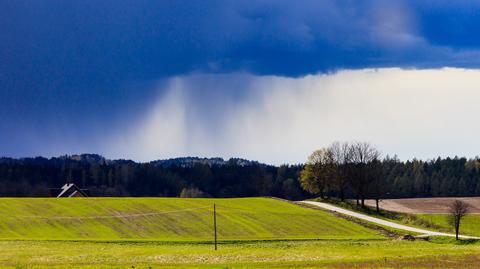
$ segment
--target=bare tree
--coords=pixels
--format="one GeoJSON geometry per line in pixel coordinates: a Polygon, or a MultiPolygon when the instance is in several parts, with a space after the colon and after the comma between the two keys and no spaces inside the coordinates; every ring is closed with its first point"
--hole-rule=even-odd
{"type": "Polygon", "coordinates": [[[379,203],[380,199],[383,197],[386,192],[386,185],[385,179],[382,172],[380,160],[375,159],[367,164],[366,170],[368,181],[368,188],[367,190],[369,199],[374,199],[376,203],[376,212],[378,213],[380,212],[379,203]]]}
{"type": "Polygon", "coordinates": [[[367,142],[355,142],[350,145],[348,154],[349,158],[347,165],[349,167],[350,181],[350,185],[355,192],[357,196],[357,206],[360,199],[362,206],[366,206],[364,202],[366,197],[369,186],[373,178],[369,175],[367,166],[371,163],[375,161],[380,157],[380,153],[374,146],[367,142]]]}
{"type": "Polygon", "coordinates": [[[469,209],[469,205],[466,203],[460,200],[456,200],[450,205],[449,212],[448,221],[450,225],[454,226],[456,235],[456,240],[458,240],[459,233],[460,223],[463,217],[468,213],[469,209]]]}
{"type": "Polygon", "coordinates": [[[330,153],[332,158],[333,164],[332,183],[339,195],[341,201],[344,201],[346,192],[349,184],[349,174],[346,165],[349,161],[351,157],[350,156],[350,144],[347,142],[342,143],[338,142],[334,142],[327,148],[330,153]]]}

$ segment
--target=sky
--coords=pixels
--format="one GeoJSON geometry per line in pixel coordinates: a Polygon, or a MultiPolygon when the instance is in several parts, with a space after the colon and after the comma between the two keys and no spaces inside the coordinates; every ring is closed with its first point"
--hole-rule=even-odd
{"type": "Polygon", "coordinates": [[[402,159],[428,159],[455,155],[470,157],[480,155],[480,126],[478,122],[480,94],[480,1],[278,1],[208,1],[128,1],[122,0],[88,1],[49,1],[0,0],[0,156],[13,157],[46,156],[81,153],[97,153],[110,158],[124,158],[143,161],[184,156],[239,157],[275,164],[304,162],[311,151],[337,141],[367,141],[377,146],[384,155],[397,155],[402,159]]]}

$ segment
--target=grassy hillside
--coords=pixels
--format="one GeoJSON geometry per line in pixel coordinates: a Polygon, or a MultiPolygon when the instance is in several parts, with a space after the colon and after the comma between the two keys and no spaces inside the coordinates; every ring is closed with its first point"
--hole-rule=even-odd
{"type": "Polygon", "coordinates": [[[0,239],[46,239],[131,240],[211,240],[213,220],[212,216],[213,202],[217,205],[218,240],[283,239],[310,239],[314,238],[331,239],[364,239],[383,238],[378,233],[342,219],[337,218],[323,211],[305,208],[285,202],[264,198],[214,199],[146,198],[94,198],[66,199],[44,198],[1,198],[0,203],[0,239]]]}

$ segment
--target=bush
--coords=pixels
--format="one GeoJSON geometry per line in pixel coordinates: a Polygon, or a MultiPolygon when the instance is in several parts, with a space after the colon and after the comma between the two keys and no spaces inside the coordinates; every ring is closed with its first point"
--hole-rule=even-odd
{"type": "Polygon", "coordinates": [[[187,188],[183,188],[180,194],[180,197],[183,198],[207,198],[211,196],[196,187],[189,187],[187,188]]]}

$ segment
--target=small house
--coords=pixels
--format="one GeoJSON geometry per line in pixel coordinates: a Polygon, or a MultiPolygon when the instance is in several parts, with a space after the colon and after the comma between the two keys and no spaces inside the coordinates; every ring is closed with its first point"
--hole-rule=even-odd
{"type": "Polygon", "coordinates": [[[61,198],[64,197],[88,197],[87,193],[88,191],[89,190],[79,188],[73,183],[66,183],[62,188],[50,189],[51,195],[53,197],[61,198]]]}

